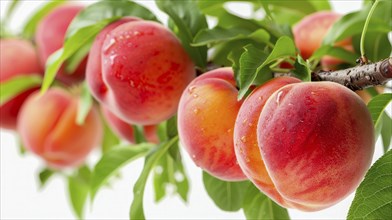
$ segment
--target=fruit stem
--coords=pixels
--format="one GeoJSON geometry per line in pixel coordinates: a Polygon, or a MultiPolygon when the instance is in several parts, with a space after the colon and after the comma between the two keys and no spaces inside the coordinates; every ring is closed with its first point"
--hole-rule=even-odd
{"type": "Polygon", "coordinates": [[[365,55],[365,47],[364,49],[365,41],[365,35],[367,31],[370,20],[375,10],[375,9],[380,1],[381,0],[375,0],[375,1],[370,10],[365,22],[361,36],[360,44],[361,62],[362,60],[361,64],[367,64],[368,62],[368,61],[365,55]]]}

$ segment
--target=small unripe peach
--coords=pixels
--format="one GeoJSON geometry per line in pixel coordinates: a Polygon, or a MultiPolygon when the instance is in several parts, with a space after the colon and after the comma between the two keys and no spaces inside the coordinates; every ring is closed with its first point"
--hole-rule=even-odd
{"type": "Polygon", "coordinates": [[[99,115],[95,108],[91,109],[81,126],[76,123],[77,110],[79,99],[75,97],[63,90],[54,88],[56,89],[50,89],[42,96],[38,93],[33,94],[22,107],[18,121],[18,132],[20,133],[24,146],[30,151],[41,157],[50,167],[59,169],[60,168],[77,166],[81,164],[92,150],[99,144],[102,134],[102,127],[99,115]]]}

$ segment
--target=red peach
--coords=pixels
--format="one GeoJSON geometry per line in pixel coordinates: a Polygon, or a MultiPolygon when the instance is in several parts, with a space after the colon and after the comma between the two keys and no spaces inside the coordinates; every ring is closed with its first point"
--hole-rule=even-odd
{"type": "Polygon", "coordinates": [[[103,29],[97,36],[90,50],[87,63],[86,72],[86,80],[88,83],[90,90],[92,94],[97,100],[102,101],[101,98],[102,94],[106,93],[107,89],[103,81],[102,76],[102,64],[101,59],[102,47],[105,39],[108,33],[115,28],[120,25],[128,22],[140,20],[139,18],[133,17],[126,17],[110,24],[103,29]]]}
{"type": "MultiPolygon", "coordinates": [[[[113,132],[121,137],[131,143],[135,143],[134,130],[131,124],[126,123],[104,107],[102,107],[102,111],[103,115],[113,132]]],[[[147,141],[153,143],[159,143],[159,139],[156,132],[157,132],[157,127],[154,125],[146,125],[148,126],[143,126],[144,134],[147,141]]]]}
{"type": "Polygon", "coordinates": [[[42,96],[38,93],[33,94],[22,107],[18,121],[18,132],[20,133],[24,146],[29,150],[41,157],[50,167],[59,169],[67,167],[80,165],[91,151],[98,145],[102,135],[102,127],[99,115],[95,108],[92,108],[87,116],[83,125],[78,125],[76,121],[78,102],[78,98],[72,96],[63,90],[57,89],[50,89],[42,96]]]}
{"type": "MultiPolygon", "coordinates": [[[[336,21],[341,18],[341,15],[334,12],[328,11],[321,11],[309,15],[305,17],[298,23],[293,27],[293,32],[295,43],[300,52],[301,56],[305,59],[310,58],[315,51],[320,48],[325,37],[328,32],[336,21]]],[[[336,68],[336,65],[341,64],[343,61],[339,59],[328,56],[324,56],[321,60],[321,65],[324,70],[331,70],[336,68]]],[[[343,48],[349,51],[353,51],[352,43],[351,38],[349,38],[336,43],[335,45],[343,48]]]]}
{"type": "MultiPolygon", "coordinates": [[[[37,53],[33,45],[29,41],[18,39],[0,39],[0,49],[1,53],[0,60],[0,82],[4,83],[13,78],[19,76],[24,75],[37,74],[42,75],[43,71],[39,63],[37,53]]],[[[18,95],[0,106],[0,127],[8,129],[16,129],[17,119],[18,114],[21,107],[25,100],[33,91],[37,90],[37,88],[33,88],[26,91],[18,95]]]]}
{"type": "Polygon", "coordinates": [[[370,165],[374,149],[374,128],[370,114],[362,100],[352,91],[338,84],[329,82],[313,82],[290,84],[285,86],[273,93],[266,103],[260,115],[257,127],[257,138],[263,160],[269,175],[277,190],[285,200],[303,205],[313,211],[323,209],[333,205],[352,193],[360,183],[370,165]]]}
{"type": "MultiPolygon", "coordinates": [[[[90,87],[103,105],[120,118],[130,124],[150,125],[158,123],[169,118],[175,114],[181,94],[187,85],[195,76],[194,64],[193,63],[177,38],[165,27],[155,22],[149,21],[132,21],[118,26],[108,33],[103,43],[93,44],[101,49],[102,72],[98,71],[87,71],[90,79],[102,79],[103,85],[98,87],[89,81],[90,87]]],[[[102,38],[97,38],[97,41],[102,41],[102,38]]],[[[91,62],[98,63],[91,59],[91,62]]],[[[95,60],[99,60],[98,56],[95,60]]]]}
{"type": "MultiPolygon", "coordinates": [[[[80,11],[84,9],[84,6],[78,5],[69,5],[68,4],[59,6],[52,11],[41,20],[38,25],[35,37],[42,66],[45,67],[46,62],[50,55],[52,54],[62,47],[64,42],[67,29],[71,22],[76,16],[80,11]]],[[[71,84],[79,82],[83,80],[85,76],[85,72],[87,60],[87,56],[77,68],[74,73],[67,73],[63,65],[59,71],[56,77],[58,79],[62,82],[67,84],[71,84]]]]}
{"type": "Polygon", "coordinates": [[[256,129],[260,114],[268,98],[277,90],[286,85],[293,83],[299,83],[300,80],[290,77],[279,77],[271,80],[260,86],[254,90],[252,92],[244,101],[238,113],[235,124],[234,133],[235,153],[240,166],[247,177],[264,193],[280,205],[287,207],[295,207],[296,205],[284,200],[276,189],[266,169],[262,158],[260,152],[257,141],[257,133],[256,129]]]}
{"type": "Polygon", "coordinates": [[[220,68],[204,74],[192,81],[184,92],[180,100],[178,111],[178,131],[181,144],[191,156],[196,165],[200,167],[212,175],[223,180],[237,181],[246,179],[237,162],[234,151],[233,134],[235,119],[243,101],[237,101],[238,91],[236,88],[233,71],[229,68],[220,68]]]}

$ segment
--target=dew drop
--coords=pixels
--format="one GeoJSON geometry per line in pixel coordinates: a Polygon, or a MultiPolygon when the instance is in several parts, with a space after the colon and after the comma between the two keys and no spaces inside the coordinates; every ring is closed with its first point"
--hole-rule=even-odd
{"type": "Polygon", "coordinates": [[[246,157],[245,159],[246,163],[249,163],[250,161],[249,157],[246,157]]]}
{"type": "Polygon", "coordinates": [[[228,129],[227,132],[228,133],[232,132],[232,129],[228,129]]]}
{"type": "Polygon", "coordinates": [[[130,85],[131,87],[135,87],[135,85],[134,81],[130,80],[130,85]]]}
{"type": "Polygon", "coordinates": [[[193,97],[196,98],[200,95],[197,94],[193,94],[193,97]]]}
{"type": "Polygon", "coordinates": [[[200,110],[197,108],[196,108],[192,111],[196,114],[198,114],[200,110]]]}
{"type": "Polygon", "coordinates": [[[155,168],[155,172],[158,174],[162,174],[163,170],[162,166],[158,166],[155,168]]]}
{"type": "Polygon", "coordinates": [[[263,99],[262,96],[259,96],[258,99],[260,101],[264,100],[263,99]]]}
{"type": "Polygon", "coordinates": [[[279,91],[277,95],[276,102],[279,106],[280,103],[280,101],[282,94],[283,96],[283,91],[279,91]]]}
{"type": "Polygon", "coordinates": [[[111,38],[108,45],[104,48],[104,52],[107,53],[116,42],[116,39],[115,38],[111,38]]]}
{"type": "Polygon", "coordinates": [[[174,177],[177,182],[182,182],[184,180],[184,176],[181,172],[177,171],[174,173],[174,177]]]}
{"type": "Polygon", "coordinates": [[[193,153],[192,158],[195,159],[196,157],[195,153],[194,155],[193,153]]]}
{"type": "Polygon", "coordinates": [[[246,141],[246,136],[242,136],[241,139],[241,140],[244,144],[246,141]]]}
{"type": "Polygon", "coordinates": [[[248,123],[248,126],[251,127],[254,125],[252,123],[248,123]]]}
{"type": "Polygon", "coordinates": [[[197,86],[192,86],[188,88],[188,90],[189,94],[192,94],[196,87],[197,86]]]}
{"type": "Polygon", "coordinates": [[[242,122],[242,124],[245,124],[247,121],[246,117],[242,122]]]}

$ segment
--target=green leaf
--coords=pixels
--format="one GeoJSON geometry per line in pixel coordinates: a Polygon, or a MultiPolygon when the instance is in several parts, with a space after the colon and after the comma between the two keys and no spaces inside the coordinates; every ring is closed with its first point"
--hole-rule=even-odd
{"type": "Polygon", "coordinates": [[[12,0],[10,4],[9,5],[9,6],[5,12],[5,14],[3,18],[3,21],[1,21],[1,26],[7,26],[12,15],[17,7],[21,1],[19,0],[12,0]]]}
{"type": "Polygon", "coordinates": [[[382,123],[381,136],[383,144],[384,153],[386,153],[391,146],[392,130],[392,120],[390,116],[385,112],[384,111],[382,118],[382,123]]]}
{"type": "Polygon", "coordinates": [[[302,80],[307,82],[311,81],[311,71],[309,63],[303,60],[303,58],[299,55],[298,55],[294,65],[295,69],[292,71],[296,77],[302,80]]]}
{"type": "Polygon", "coordinates": [[[224,3],[228,1],[229,0],[223,0],[221,1],[197,1],[198,6],[200,10],[204,14],[216,17],[218,21],[218,26],[225,28],[238,27],[240,26],[249,30],[254,31],[260,28],[261,28],[261,26],[257,21],[249,19],[242,18],[235,15],[227,11],[224,6],[224,3]]]}
{"type": "MultiPolygon", "coordinates": [[[[261,65],[258,66],[255,72],[251,71],[245,71],[241,72],[240,77],[240,88],[238,98],[241,99],[248,93],[248,90],[257,77],[257,75],[261,74],[264,67],[265,67],[272,62],[278,59],[288,57],[293,57],[296,55],[296,51],[294,43],[292,39],[286,36],[283,36],[277,41],[274,48],[267,58],[263,61],[261,65]]],[[[242,65],[241,68],[243,68],[242,65]]]]}
{"type": "Polygon", "coordinates": [[[101,117],[101,121],[103,122],[104,126],[104,131],[102,143],[102,153],[104,154],[113,148],[119,146],[120,142],[120,138],[113,132],[104,118],[105,117],[101,117]]]}
{"type": "Polygon", "coordinates": [[[170,18],[173,22],[178,30],[176,33],[181,41],[183,46],[198,67],[205,68],[207,61],[207,47],[203,46],[196,47],[192,47],[191,44],[194,40],[194,38],[199,31],[208,27],[205,15],[201,14],[199,10],[194,10],[198,7],[195,1],[185,1],[167,0],[165,1],[156,1],[158,8],[168,14],[170,18]]]}
{"type": "MultiPolygon", "coordinates": [[[[187,176],[184,170],[183,165],[181,159],[177,160],[174,160],[171,155],[170,156],[168,151],[158,162],[154,170],[154,177],[155,201],[158,202],[166,196],[166,191],[167,187],[175,188],[173,193],[177,193],[183,200],[185,202],[187,201],[189,188],[189,184],[187,176]]],[[[175,147],[172,146],[169,151],[175,147]]]]}
{"type": "Polygon", "coordinates": [[[145,219],[144,211],[143,206],[144,192],[147,180],[149,175],[151,171],[154,166],[167,151],[174,145],[178,142],[178,137],[174,137],[169,141],[160,145],[158,149],[154,152],[152,152],[148,157],[147,155],[143,169],[137,181],[134,186],[133,190],[134,196],[131,206],[130,211],[130,219],[145,219]]]}
{"type": "MultiPolygon", "coordinates": [[[[367,58],[372,61],[378,61],[390,56],[392,52],[392,46],[390,42],[389,43],[388,35],[387,33],[373,32],[367,32],[366,34],[364,46],[367,58]]],[[[353,36],[352,40],[355,51],[360,51],[360,41],[361,35],[357,35],[353,36]]]]}
{"type": "Polygon", "coordinates": [[[384,110],[387,106],[392,100],[392,93],[385,93],[376,96],[371,99],[367,106],[371,114],[372,119],[375,127],[378,127],[380,122],[381,117],[384,110]]]}
{"type": "Polygon", "coordinates": [[[24,26],[22,35],[26,38],[33,38],[35,34],[37,27],[40,21],[55,8],[62,4],[63,4],[67,1],[52,0],[46,4],[36,12],[28,19],[27,18],[27,22],[24,26]]]}
{"type": "Polygon", "coordinates": [[[282,1],[264,0],[260,0],[260,2],[265,6],[263,7],[273,6],[278,7],[287,8],[291,10],[300,12],[304,14],[304,15],[309,14],[315,12],[319,10],[329,10],[330,8],[329,2],[325,0],[319,1],[318,0],[316,4],[313,0],[289,1],[282,1]]]}
{"type": "Polygon", "coordinates": [[[88,88],[87,83],[83,83],[82,88],[81,96],[79,100],[77,115],[76,122],[79,125],[83,125],[86,117],[88,116],[93,105],[93,99],[90,93],[88,88]]]}
{"type": "Polygon", "coordinates": [[[245,215],[247,219],[278,219],[282,220],[286,219],[290,219],[287,209],[284,208],[275,203],[275,202],[259,191],[253,184],[249,184],[244,197],[243,206],[243,210],[245,215]]]}
{"type": "Polygon", "coordinates": [[[115,1],[101,1],[90,5],[82,11],[74,18],[67,31],[67,38],[69,38],[76,34],[80,30],[86,27],[90,27],[107,20],[112,20],[127,16],[133,16],[141,18],[145,20],[153,20],[157,21],[157,19],[151,11],[144,7],[134,2],[127,0],[117,0],[115,1]]]}
{"type": "Polygon", "coordinates": [[[87,200],[89,189],[90,180],[91,176],[91,172],[88,167],[84,166],[80,168],[76,174],[72,176],[68,177],[68,187],[70,199],[73,209],[75,213],[79,219],[83,219],[83,216],[85,204],[87,200]]]}
{"type": "Polygon", "coordinates": [[[328,45],[324,45],[315,51],[312,56],[309,60],[320,59],[324,56],[327,55],[329,55],[333,57],[338,58],[354,66],[355,64],[356,66],[356,60],[358,57],[358,55],[356,54],[346,50],[346,49],[339,47],[330,46],[328,45]]]}
{"type": "Polygon", "coordinates": [[[56,173],[54,171],[47,168],[45,168],[39,172],[39,178],[40,184],[40,188],[43,188],[51,177],[56,173]]]}
{"type": "MultiPolygon", "coordinates": [[[[337,21],[328,32],[323,41],[323,45],[333,45],[333,43],[346,39],[348,37],[356,35],[361,33],[371,5],[367,5],[365,8],[360,11],[347,14],[337,21]]],[[[390,17],[387,19],[377,17],[373,17],[369,23],[368,32],[377,32],[386,33],[390,32],[391,27],[388,22],[390,22],[390,17]]],[[[379,4],[374,14],[378,14],[380,10],[390,10],[391,6],[391,1],[384,1],[379,4]]]]}
{"type": "Polygon", "coordinates": [[[224,28],[220,27],[216,27],[212,29],[206,29],[202,30],[195,36],[194,41],[192,45],[195,46],[199,46],[206,45],[214,43],[218,43],[224,41],[232,40],[238,38],[243,38],[252,33],[253,32],[248,29],[247,29],[240,27],[224,28]]]}
{"type": "MultiPolygon", "coordinates": [[[[41,90],[41,94],[49,88],[62,64],[73,56],[80,57],[77,53],[84,47],[92,42],[92,41],[99,32],[109,24],[125,16],[134,16],[146,19],[155,19],[155,16],[147,9],[135,3],[125,0],[120,0],[116,1],[104,1],[98,2],[89,6],[79,13],[73,20],[67,30],[66,39],[63,48],[50,56],[46,64],[46,69],[44,81],[41,90]]],[[[77,59],[75,62],[80,60],[77,59]]]]}
{"type": "Polygon", "coordinates": [[[391,200],[392,196],[392,171],[391,167],[392,161],[392,151],[390,150],[374,163],[367,173],[364,179],[356,191],[354,199],[349,210],[347,218],[348,220],[357,219],[392,219],[392,204],[391,200]]]}
{"type": "MultiPolygon", "coordinates": [[[[252,82],[252,85],[255,80],[256,80],[256,76],[258,71],[258,68],[263,65],[263,62],[267,59],[268,55],[264,50],[259,49],[256,47],[252,45],[248,45],[244,47],[245,52],[240,56],[239,65],[239,84],[241,89],[244,85],[243,84],[242,77],[246,75],[251,75],[252,73],[255,77],[252,82]]],[[[269,76],[266,74],[264,74],[264,76],[271,78],[273,76],[269,76]]]]}
{"type": "Polygon", "coordinates": [[[98,34],[101,30],[114,20],[108,19],[91,26],[84,27],[79,30],[73,35],[66,40],[62,49],[60,49],[50,56],[46,64],[46,68],[44,80],[41,89],[41,93],[44,93],[50,86],[54,80],[57,73],[61,66],[67,59],[73,55],[82,47],[98,34]]]}
{"type": "Polygon", "coordinates": [[[167,119],[166,128],[166,133],[168,134],[166,134],[169,139],[173,138],[178,135],[177,124],[177,116],[175,116],[171,117],[168,121],[167,119]]]}
{"type": "Polygon", "coordinates": [[[135,138],[135,143],[138,144],[145,142],[146,142],[146,139],[145,139],[143,126],[137,125],[131,125],[133,129],[133,134],[135,138]]]}
{"type": "Polygon", "coordinates": [[[203,172],[203,180],[204,186],[207,192],[210,197],[219,208],[225,211],[237,211],[241,209],[244,196],[246,188],[248,187],[249,183],[248,181],[236,182],[229,182],[218,179],[212,176],[206,172],[203,172]]]}
{"type": "Polygon", "coordinates": [[[90,188],[91,196],[91,200],[93,200],[96,194],[102,185],[123,166],[139,158],[146,156],[151,149],[153,145],[144,143],[139,145],[129,145],[116,147],[105,153],[97,164],[95,165],[92,177],[90,188]]]}
{"type": "Polygon", "coordinates": [[[0,91],[0,105],[2,105],[16,96],[27,90],[35,87],[39,87],[42,81],[42,77],[38,74],[29,74],[27,75],[19,75],[12,78],[4,82],[1,82],[0,91]]]}

